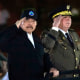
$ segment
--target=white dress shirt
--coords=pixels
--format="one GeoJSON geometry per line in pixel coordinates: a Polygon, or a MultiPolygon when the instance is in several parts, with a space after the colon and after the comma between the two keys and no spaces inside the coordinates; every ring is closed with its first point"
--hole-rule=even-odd
{"type": "Polygon", "coordinates": [[[68,33],[69,34],[68,30],[67,32],[66,32],[61,29],[57,27],[52,27],[52,30],[54,30],[58,32],[59,30],[63,33],[66,38],[68,37],[64,34],[68,33]]]}
{"type": "Polygon", "coordinates": [[[27,33],[28,38],[34,47],[35,49],[35,46],[32,33],[31,34],[27,33]]]}
{"type": "Polygon", "coordinates": [[[8,73],[7,71],[6,74],[4,76],[1,80],[9,80],[8,73]]]}

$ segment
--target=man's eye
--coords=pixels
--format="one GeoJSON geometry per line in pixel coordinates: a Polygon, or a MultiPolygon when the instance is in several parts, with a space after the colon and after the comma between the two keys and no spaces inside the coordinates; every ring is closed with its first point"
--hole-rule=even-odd
{"type": "Polygon", "coordinates": [[[34,20],[31,22],[36,22],[34,20]]]}
{"type": "Polygon", "coordinates": [[[63,17],[66,18],[68,17],[63,17]]]}

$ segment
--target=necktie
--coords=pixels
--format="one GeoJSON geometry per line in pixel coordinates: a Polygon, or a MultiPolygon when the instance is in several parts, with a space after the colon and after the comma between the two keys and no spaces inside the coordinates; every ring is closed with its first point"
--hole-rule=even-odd
{"type": "Polygon", "coordinates": [[[71,36],[70,37],[69,33],[64,34],[66,35],[68,40],[72,47],[74,47],[74,46],[71,36]]]}

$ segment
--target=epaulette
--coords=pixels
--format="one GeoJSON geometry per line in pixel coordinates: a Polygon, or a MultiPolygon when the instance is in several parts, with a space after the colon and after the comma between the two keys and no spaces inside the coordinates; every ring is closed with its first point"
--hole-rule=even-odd
{"type": "Polygon", "coordinates": [[[49,30],[44,30],[41,34],[40,38],[41,37],[42,38],[47,36],[49,30]]]}
{"type": "Polygon", "coordinates": [[[74,32],[76,30],[72,29],[70,29],[68,30],[74,32]]]}

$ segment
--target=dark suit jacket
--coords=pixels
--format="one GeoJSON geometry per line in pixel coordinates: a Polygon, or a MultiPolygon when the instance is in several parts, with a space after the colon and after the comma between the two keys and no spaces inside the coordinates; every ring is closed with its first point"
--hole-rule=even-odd
{"type": "Polygon", "coordinates": [[[8,62],[9,76],[9,80],[43,80],[43,74],[44,70],[47,71],[49,71],[50,67],[52,67],[51,63],[49,61],[49,56],[48,58],[47,53],[45,56],[43,49],[43,47],[39,39],[33,34],[34,41],[35,45],[35,49],[32,44],[27,37],[26,31],[25,33],[22,29],[20,29],[18,30],[16,26],[17,25],[12,25],[14,26],[10,27],[6,30],[1,32],[0,35],[0,49],[2,49],[4,51],[8,52],[8,62]]]}

